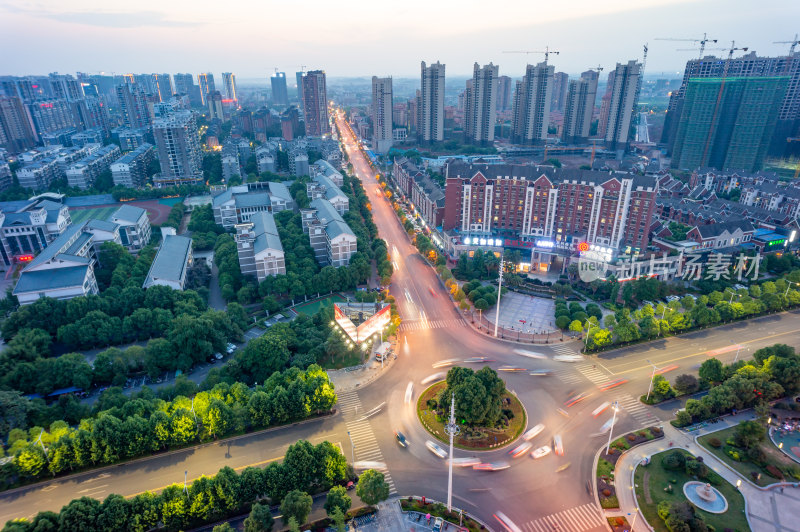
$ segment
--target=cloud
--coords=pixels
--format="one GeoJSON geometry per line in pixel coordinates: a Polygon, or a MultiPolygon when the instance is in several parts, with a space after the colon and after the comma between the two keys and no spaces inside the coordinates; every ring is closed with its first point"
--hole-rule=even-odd
{"type": "Polygon", "coordinates": [[[20,14],[38,18],[46,18],[55,20],[60,22],[108,28],[121,28],[164,27],[192,27],[201,26],[199,22],[169,20],[161,12],[145,10],[124,12],[98,11],[57,11],[40,6],[36,8],[26,7],[10,4],[6,4],[0,8],[8,12],[20,14]]]}

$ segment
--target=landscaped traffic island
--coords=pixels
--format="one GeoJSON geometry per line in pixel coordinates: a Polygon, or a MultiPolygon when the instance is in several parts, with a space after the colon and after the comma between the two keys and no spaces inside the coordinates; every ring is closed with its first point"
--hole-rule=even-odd
{"type": "Polygon", "coordinates": [[[461,430],[454,440],[454,445],[459,448],[469,450],[490,450],[513,442],[526,427],[526,414],[519,400],[505,388],[505,384],[492,368],[486,367],[476,372],[469,368],[455,367],[448,372],[446,380],[432,385],[422,392],[417,403],[417,415],[427,431],[440,441],[449,444],[449,437],[445,432],[444,427],[449,418],[450,404],[451,397],[455,396],[455,419],[461,430]]]}
{"type": "Polygon", "coordinates": [[[634,475],[634,482],[639,508],[651,527],[657,532],[667,532],[671,530],[700,530],[700,521],[718,531],[728,530],[745,531],[750,530],[744,511],[744,498],[737,489],[704,464],[701,459],[682,449],[675,449],[651,455],[649,465],[638,465],[634,475]],[[692,497],[697,493],[700,504],[704,504],[703,497],[727,502],[727,506],[719,513],[712,513],[702,510],[688,500],[684,492],[689,492],[692,497]],[[696,490],[695,484],[700,486],[700,491],[696,490]],[[684,522],[689,528],[681,527],[684,522]],[[684,490],[686,483],[692,483],[684,490]]]}

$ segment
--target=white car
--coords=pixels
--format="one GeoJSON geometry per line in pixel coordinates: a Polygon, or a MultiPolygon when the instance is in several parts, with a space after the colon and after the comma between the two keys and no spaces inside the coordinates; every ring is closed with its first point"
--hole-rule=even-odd
{"type": "Polygon", "coordinates": [[[564,354],[560,355],[555,355],[552,360],[563,362],[579,362],[583,360],[583,356],[576,354],[564,354]]]}
{"type": "Polygon", "coordinates": [[[545,427],[544,424],[539,423],[535,426],[523,434],[523,440],[529,441],[535,437],[543,431],[545,427]]]}
{"type": "Polygon", "coordinates": [[[405,393],[405,402],[406,404],[410,404],[412,400],[413,396],[413,382],[409,382],[405,393]]]}
{"type": "Polygon", "coordinates": [[[480,460],[475,457],[465,457],[461,458],[455,458],[452,460],[452,464],[457,467],[471,467],[475,465],[480,464],[480,460]]]}
{"type": "Polygon", "coordinates": [[[430,383],[437,382],[445,379],[446,375],[445,373],[437,373],[427,377],[421,381],[421,384],[426,385],[430,383]]]}
{"type": "Polygon", "coordinates": [[[545,445],[535,450],[531,453],[531,457],[534,459],[538,459],[543,457],[551,453],[552,450],[550,446],[545,445]]]}
{"type": "Polygon", "coordinates": [[[432,441],[428,440],[425,445],[430,451],[439,457],[443,459],[447,457],[447,452],[439,445],[432,441]]]}
{"type": "Polygon", "coordinates": [[[555,452],[556,455],[562,456],[564,455],[564,451],[563,446],[562,439],[560,435],[555,435],[553,440],[555,452]]]}

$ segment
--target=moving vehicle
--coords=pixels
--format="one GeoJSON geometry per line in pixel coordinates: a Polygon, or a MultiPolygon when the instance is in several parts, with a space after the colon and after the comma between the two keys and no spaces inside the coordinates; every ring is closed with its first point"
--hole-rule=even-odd
{"type": "Polygon", "coordinates": [[[432,441],[428,440],[425,445],[430,451],[440,458],[447,458],[447,452],[440,446],[436,443],[432,441]]]}
{"type": "Polygon", "coordinates": [[[524,441],[529,441],[535,437],[543,431],[545,427],[544,424],[540,423],[535,426],[524,433],[522,437],[524,441]]]}
{"type": "Polygon", "coordinates": [[[395,436],[397,441],[399,445],[405,448],[408,447],[408,442],[405,436],[402,432],[398,431],[394,431],[395,436]]]}
{"type": "Polygon", "coordinates": [[[565,470],[570,467],[571,463],[569,461],[558,468],[556,470],[557,473],[561,472],[565,470]]]}
{"type": "Polygon", "coordinates": [[[526,371],[526,368],[512,366],[508,365],[504,365],[504,366],[499,367],[497,371],[512,372],[519,372],[526,371]]]}
{"type": "Polygon", "coordinates": [[[619,378],[606,384],[601,387],[600,388],[601,391],[606,391],[614,388],[624,384],[628,382],[628,380],[623,378],[619,378]]]}
{"type": "Polygon", "coordinates": [[[549,376],[553,374],[552,370],[540,369],[542,370],[534,370],[530,372],[529,371],[529,375],[534,376],[549,376]]]}
{"type": "Polygon", "coordinates": [[[405,394],[405,402],[406,404],[410,404],[412,400],[413,396],[413,381],[408,383],[405,394]]]}
{"type": "Polygon", "coordinates": [[[497,519],[507,532],[522,532],[522,530],[515,524],[504,514],[499,511],[493,515],[497,519]]]}
{"type": "Polygon", "coordinates": [[[432,366],[435,370],[436,369],[453,365],[458,362],[459,362],[459,359],[447,359],[445,360],[439,361],[433,364],[432,366]]]}
{"type": "Polygon", "coordinates": [[[494,360],[484,356],[480,356],[482,357],[474,357],[463,360],[464,363],[488,363],[496,361],[494,360]]]}
{"type": "Polygon", "coordinates": [[[571,407],[585,399],[590,395],[585,392],[578,394],[570,397],[564,404],[567,407],[571,407]]]}
{"type": "Polygon", "coordinates": [[[614,423],[614,419],[613,417],[609,419],[601,426],[599,434],[604,434],[608,432],[612,427],[613,421],[614,423]]]}
{"type": "Polygon", "coordinates": [[[553,446],[556,454],[560,456],[564,456],[564,451],[563,444],[561,436],[558,434],[554,436],[553,441],[553,446]]]}
{"type": "Polygon", "coordinates": [[[568,354],[564,354],[560,355],[555,355],[552,360],[563,362],[579,362],[583,360],[583,356],[576,354],[572,355],[568,354]]]}
{"type": "Polygon", "coordinates": [[[531,453],[531,458],[536,459],[542,458],[543,457],[551,453],[551,449],[552,450],[550,446],[545,445],[535,450],[531,453]]]}
{"type": "Polygon", "coordinates": [[[446,374],[441,372],[429,376],[423,379],[420,383],[424,385],[443,380],[446,376],[446,374]]]}
{"type": "Polygon", "coordinates": [[[605,401],[595,409],[593,410],[592,415],[596,418],[611,406],[611,404],[609,401],[605,401]]]}
{"type": "Polygon", "coordinates": [[[531,449],[532,443],[526,441],[521,444],[508,452],[513,458],[517,458],[523,455],[531,449]]]}
{"type": "Polygon", "coordinates": [[[453,465],[459,467],[472,467],[476,465],[480,464],[480,460],[475,457],[465,457],[461,458],[455,458],[451,461],[453,465]]]}
{"type": "Polygon", "coordinates": [[[543,354],[535,352],[525,350],[521,349],[516,349],[512,351],[518,355],[536,359],[546,359],[547,357],[543,354]]]}
{"type": "Polygon", "coordinates": [[[497,471],[509,468],[510,464],[507,462],[501,461],[499,462],[485,463],[481,463],[474,466],[473,467],[474,470],[487,471],[497,471]]]}

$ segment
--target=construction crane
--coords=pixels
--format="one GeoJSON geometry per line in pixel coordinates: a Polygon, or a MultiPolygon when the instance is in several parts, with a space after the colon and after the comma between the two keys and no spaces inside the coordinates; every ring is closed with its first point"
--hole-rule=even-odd
{"type": "Polygon", "coordinates": [[[549,54],[553,54],[557,55],[561,53],[558,51],[553,51],[549,49],[549,46],[546,46],[544,51],[514,50],[516,51],[504,51],[501,53],[512,53],[516,54],[517,53],[529,55],[527,54],[544,54],[545,58],[545,63],[547,63],[549,58],[549,54]]]}
{"type": "Polygon", "coordinates": [[[706,157],[709,149],[711,137],[715,127],[719,113],[719,109],[729,68],[730,62],[735,51],[748,51],[748,47],[743,47],[739,48],[735,47],[735,41],[731,41],[731,46],[729,50],[728,56],[724,66],[720,86],[718,93],[710,126],[708,132],[701,161],[706,161],[706,157]]]}
{"type": "Polygon", "coordinates": [[[794,40],[792,41],[781,41],[773,42],[773,44],[790,44],[789,53],[790,55],[794,53],[795,48],[799,43],[800,45],[800,40],[798,40],[799,35],[795,33],[794,40]]]}
{"type": "MultiPolygon", "coordinates": [[[[728,49],[726,48],[707,48],[704,50],[709,51],[728,51],[728,49]]],[[[676,49],[676,51],[694,51],[697,49],[693,48],[686,48],[682,49],[676,49]]]]}
{"type": "Polygon", "coordinates": [[[709,39],[706,33],[704,33],[702,39],[694,39],[672,38],[656,38],[655,40],[671,41],[700,43],[699,54],[699,58],[702,59],[706,44],[710,42],[713,43],[718,43],[717,39],[709,39]]]}
{"type": "Polygon", "coordinates": [[[640,78],[644,78],[643,77],[645,70],[647,58],[648,50],[648,43],[643,44],[643,58],[641,70],[641,74],[640,78]]]}
{"type": "Polygon", "coordinates": [[[604,70],[604,69],[602,66],[598,65],[598,66],[594,68],[591,68],[588,70],[593,71],[597,71],[598,73],[598,74],[604,70]]]}

